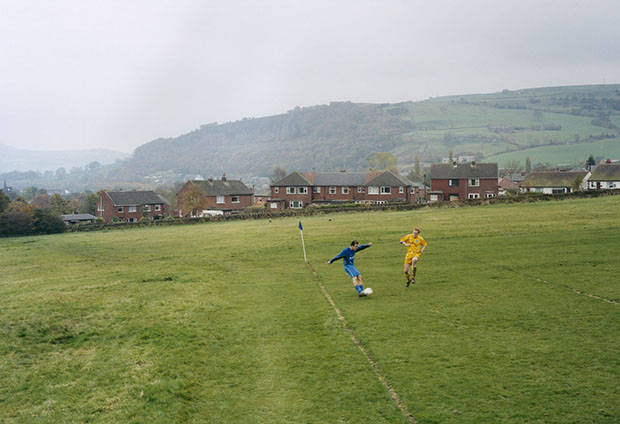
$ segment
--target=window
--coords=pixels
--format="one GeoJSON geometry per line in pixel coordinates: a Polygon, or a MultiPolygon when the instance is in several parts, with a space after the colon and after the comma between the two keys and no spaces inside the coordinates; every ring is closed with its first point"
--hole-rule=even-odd
{"type": "Polygon", "coordinates": [[[99,204],[97,210],[100,211],[104,211],[104,207],[103,204],[99,204]]]}
{"type": "Polygon", "coordinates": [[[296,187],[286,187],[286,194],[296,194],[296,187]]]}
{"type": "Polygon", "coordinates": [[[457,179],[449,179],[449,186],[453,187],[457,187],[459,184],[459,180],[457,179]]]}
{"type": "Polygon", "coordinates": [[[485,198],[492,198],[496,197],[495,193],[486,193],[485,196],[485,198]]]}
{"type": "Polygon", "coordinates": [[[303,208],[303,202],[301,201],[290,201],[289,204],[290,208],[303,208]]]}
{"type": "Polygon", "coordinates": [[[480,180],[478,179],[469,179],[468,181],[468,185],[471,187],[479,187],[480,185],[480,180]]]}
{"type": "Polygon", "coordinates": [[[329,194],[336,194],[336,187],[329,187],[329,194]]]}
{"type": "Polygon", "coordinates": [[[277,203],[273,202],[270,203],[270,208],[273,209],[277,209],[278,205],[277,203]]]}
{"type": "Polygon", "coordinates": [[[399,186],[399,193],[402,193],[400,194],[404,193],[404,188],[403,186],[399,186]]]}
{"type": "Polygon", "coordinates": [[[298,189],[298,193],[301,194],[307,194],[308,192],[308,188],[306,187],[299,187],[298,189]]]}
{"type": "Polygon", "coordinates": [[[358,187],[357,190],[358,193],[365,193],[365,187],[358,187]]]}
{"type": "Polygon", "coordinates": [[[349,194],[349,187],[341,187],[341,193],[344,194],[349,194]]]}
{"type": "Polygon", "coordinates": [[[239,196],[232,196],[231,198],[231,202],[234,203],[240,203],[240,199],[239,196]]]}
{"type": "Polygon", "coordinates": [[[313,193],[320,193],[321,191],[321,187],[313,187],[313,193]]]}
{"type": "Polygon", "coordinates": [[[128,208],[128,212],[133,213],[137,212],[137,207],[135,206],[129,206],[128,208]]]}
{"type": "Polygon", "coordinates": [[[159,204],[155,205],[155,211],[161,211],[161,206],[162,205],[159,204]]]}
{"type": "Polygon", "coordinates": [[[439,200],[439,198],[437,194],[431,194],[430,196],[430,200],[431,202],[435,202],[439,200]]]}
{"type": "Polygon", "coordinates": [[[150,212],[151,210],[151,206],[149,205],[144,205],[143,210],[146,212],[150,212]]]}
{"type": "Polygon", "coordinates": [[[221,204],[225,203],[225,196],[218,196],[220,195],[216,196],[216,202],[217,204],[221,204]]]}
{"type": "Polygon", "coordinates": [[[410,192],[411,194],[415,194],[415,188],[413,187],[411,187],[410,192]]]}
{"type": "Polygon", "coordinates": [[[127,222],[132,223],[138,222],[137,221],[137,219],[135,218],[127,218],[127,222]]]}
{"type": "Polygon", "coordinates": [[[381,189],[381,194],[391,194],[391,187],[389,186],[382,186],[381,189]]]}
{"type": "Polygon", "coordinates": [[[368,194],[371,195],[375,195],[379,194],[379,187],[375,186],[369,186],[368,189],[368,194]]]}
{"type": "Polygon", "coordinates": [[[119,206],[118,209],[118,213],[123,213],[124,211],[124,210],[123,206],[119,206]]]}
{"type": "Polygon", "coordinates": [[[279,193],[279,187],[274,187],[274,193],[279,193]]]}
{"type": "Polygon", "coordinates": [[[480,194],[478,193],[469,193],[468,196],[469,199],[478,199],[480,198],[480,194]]]}

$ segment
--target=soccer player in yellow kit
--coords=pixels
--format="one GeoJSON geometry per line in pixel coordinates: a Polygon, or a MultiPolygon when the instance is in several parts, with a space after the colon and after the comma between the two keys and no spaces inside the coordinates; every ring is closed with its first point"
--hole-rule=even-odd
{"type": "Polygon", "coordinates": [[[408,288],[411,284],[415,284],[416,267],[422,253],[426,249],[427,243],[419,234],[421,230],[418,228],[414,228],[413,233],[405,236],[400,239],[400,243],[407,247],[407,252],[404,263],[404,271],[407,281],[406,285],[408,288]],[[411,275],[409,270],[413,267],[411,275]]]}

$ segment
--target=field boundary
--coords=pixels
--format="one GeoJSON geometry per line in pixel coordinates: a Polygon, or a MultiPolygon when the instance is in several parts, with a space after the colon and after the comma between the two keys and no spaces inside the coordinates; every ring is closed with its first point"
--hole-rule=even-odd
{"type": "Polygon", "coordinates": [[[382,372],[377,363],[364,346],[360,339],[355,334],[347,322],[342,312],[338,307],[322,283],[318,275],[310,263],[308,261],[306,264],[313,275],[324,295],[333,308],[338,318],[346,332],[348,333],[352,340],[369,362],[374,372],[380,381],[386,388],[392,400],[398,407],[408,421],[412,424],[417,424],[417,421],[413,415],[408,409],[398,394],[382,372]]]}

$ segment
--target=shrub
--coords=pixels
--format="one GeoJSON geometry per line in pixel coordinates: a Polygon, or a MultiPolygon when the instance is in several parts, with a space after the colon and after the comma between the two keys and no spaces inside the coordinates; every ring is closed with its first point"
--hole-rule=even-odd
{"type": "Polygon", "coordinates": [[[50,209],[36,209],[34,212],[33,227],[36,234],[48,234],[63,233],[66,229],[66,225],[59,214],[56,213],[50,209]]]}
{"type": "Polygon", "coordinates": [[[22,211],[9,211],[0,216],[0,236],[20,236],[32,234],[33,230],[32,226],[33,222],[31,215],[22,211]]]}

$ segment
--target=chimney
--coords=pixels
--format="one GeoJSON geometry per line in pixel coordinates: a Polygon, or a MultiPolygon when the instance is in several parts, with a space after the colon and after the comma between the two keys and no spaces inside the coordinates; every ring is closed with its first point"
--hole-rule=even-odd
{"type": "Polygon", "coordinates": [[[227,180],[226,177],[225,173],[224,173],[221,179],[222,181],[226,181],[227,180]]]}

